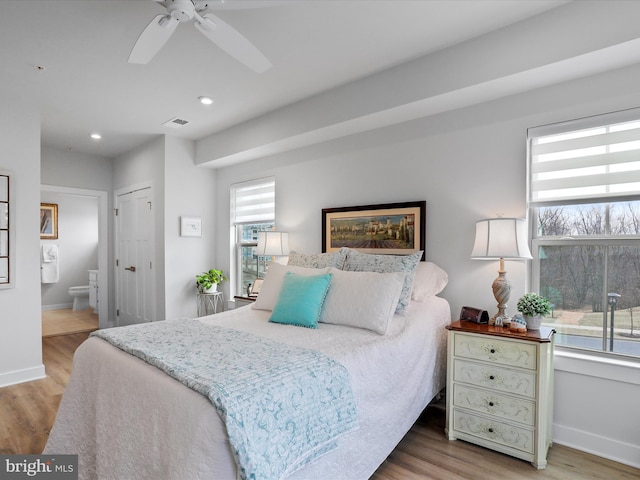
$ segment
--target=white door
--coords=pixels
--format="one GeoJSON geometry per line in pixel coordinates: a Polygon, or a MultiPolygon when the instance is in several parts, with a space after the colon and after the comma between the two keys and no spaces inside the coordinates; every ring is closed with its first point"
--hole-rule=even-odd
{"type": "Polygon", "coordinates": [[[152,203],[152,189],[147,187],[116,195],[116,313],[117,325],[127,325],[146,322],[155,320],[155,301],[153,271],[154,237],[152,203]]]}

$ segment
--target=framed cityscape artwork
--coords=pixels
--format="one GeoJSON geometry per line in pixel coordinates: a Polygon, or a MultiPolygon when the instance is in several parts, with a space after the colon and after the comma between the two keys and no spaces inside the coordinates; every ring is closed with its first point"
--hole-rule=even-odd
{"type": "Polygon", "coordinates": [[[426,201],[410,202],[322,209],[322,252],[331,252],[336,251],[343,247],[348,247],[363,253],[390,254],[409,254],[420,250],[425,251],[425,245],[426,201]]]}

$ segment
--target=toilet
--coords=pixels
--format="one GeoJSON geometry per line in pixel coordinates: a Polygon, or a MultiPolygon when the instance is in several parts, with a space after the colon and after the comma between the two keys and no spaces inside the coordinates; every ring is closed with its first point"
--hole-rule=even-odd
{"type": "Polygon", "coordinates": [[[68,292],[71,297],[73,297],[73,303],[72,310],[75,311],[79,310],[83,310],[89,307],[89,285],[84,286],[73,286],[69,288],[68,292]]]}

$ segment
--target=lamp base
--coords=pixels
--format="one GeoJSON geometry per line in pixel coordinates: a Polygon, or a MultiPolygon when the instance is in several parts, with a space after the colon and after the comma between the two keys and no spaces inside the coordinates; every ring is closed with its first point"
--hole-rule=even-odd
{"type": "Polygon", "coordinates": [[[504,269],[504,262],[502,258],[500,260],[500,268],[498,272],[498,276],[494,281],[492,285],[493,294],[498,304],[498,311],[489,321],[489,325],[495,325],[502,326],[510,324],[511,317],[506,313],[507,303],[510,297],[511,285],[509,281],[506,277],[506,272],[504,269]]]}

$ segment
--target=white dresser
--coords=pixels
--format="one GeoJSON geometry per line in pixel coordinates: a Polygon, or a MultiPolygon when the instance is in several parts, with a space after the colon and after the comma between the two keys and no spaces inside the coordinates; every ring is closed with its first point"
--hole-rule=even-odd
{"type": "Polygon", "coordinates": [[[538,469],[545,468],[548,449],[552,443],[553,393],[553,360],[554,330],[544,327],[539,331],[529,331],[525,333],[512,333],[507,328],[476,324],[472,322],[458,321],[448,326],[447,405],[446,434],[449,440],[461,439],[529,461],[538,469]]]}

